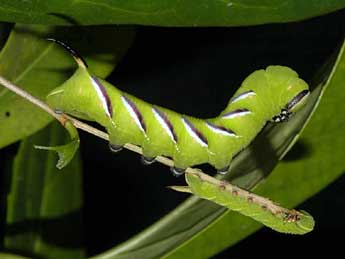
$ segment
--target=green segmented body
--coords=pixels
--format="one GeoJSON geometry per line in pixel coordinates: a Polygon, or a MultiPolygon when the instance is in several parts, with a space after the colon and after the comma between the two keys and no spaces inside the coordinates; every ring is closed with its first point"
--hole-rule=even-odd
{"type": "Polygon", "coordinates": [[[218,204],[250,217],[275,230],[280,232],[294,234],[304,234],[310,232],[314,227],[314,222],[313,217],[304,211],[289,210],[274,203],[270,200],[254,194],[222,181],[216,179],[204,174],[192,173],[186,173],[186,181],[188,182],[191,192],[202,198],[210,200],[218,204]]]}
{"type": "Polygon", "coordinates": [[[47,96],[47,101],[54,109],[85,119],[95,121],[104,126],[109,134],[111,146],[116,150],[128,142],[142,147],[144,156],[148,162],[159,154],[173,158],[175,167],[183,169],[197,164],[208,163],[213,165],[216,169],[226,171],[234,155],[249,144],[264,126],[267,121],[274,120],[278,122],[286,120],[292,111],[297,110],[305,100],[309,92],[307,84],[292,69],[281,66],[270,66],[263,70],[259,70],[254,72],[246,78],[225,109],[218,117],[207,119],[200,119],[186,115],[182,115],[162,107],[147,103],[131,95],[121,91],[109,83],[90,74],[85,65],[76,57],[79,67],[70,79],[47,96]]]}

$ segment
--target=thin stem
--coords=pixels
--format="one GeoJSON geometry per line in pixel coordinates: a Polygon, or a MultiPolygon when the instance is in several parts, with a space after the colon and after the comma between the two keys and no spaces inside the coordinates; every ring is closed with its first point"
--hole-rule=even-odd
{"type": "MultiPolygon", "coordinates": [[[[67,121],[71,121],[75,127],[87,132],[100,138],[109,141],[109,135],[106,133],[76,119],[65,114],[57,113],[45,103],[12,83],[0,75],[0,84],[6,88],[20,96],[39,107],[51,115],[56,119],[64,126],[67,121]]],[[[174,162],[170,159],[162,156],[158,156],[155,160],[159,162],[170,167],[174,166],[174,162]]],[[[125,148],[132,151],[142,155],[142,149],[135,145],[127,143],[129,144],[125,144],[125,148]]],[[[192,172],[197,172],[198,170],[190,168],[186,170],[192,172]]]]}
{"type": "Polygon", "coordinates": [[[74,118],[65,114],[62,115],[66,117],[66,119],[67,119],[72,122],[72,123],[75,127],[87,132],[100,138],[108,141],[109,139],[109,135],[106,133],[93,127],[74,118]]]}

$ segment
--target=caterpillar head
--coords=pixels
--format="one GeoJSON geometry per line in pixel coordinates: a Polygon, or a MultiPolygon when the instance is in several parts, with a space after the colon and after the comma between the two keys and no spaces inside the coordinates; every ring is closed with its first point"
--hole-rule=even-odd
{"type": "Polygon", "coordinates": [[[278,107],[279,113],[272,117],[272,121],[277,122],[283,122],[287,121],[292,115],[298,111],[305,105],[309,95],[310,94],[308,84],[303,80],[299,78],[297,73],[291,69],[287,67],[279,66],[269,66],[266,70],[267,78],[272,86],[276,88],[277,96],[276,95],[278,107]]]}

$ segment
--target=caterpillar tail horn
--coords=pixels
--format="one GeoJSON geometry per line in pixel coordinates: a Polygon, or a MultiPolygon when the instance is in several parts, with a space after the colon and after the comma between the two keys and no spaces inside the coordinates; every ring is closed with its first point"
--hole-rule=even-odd
{"type": "Polygon", "coordinates": [[[46,40],[53,42],[60,45],[61,46],[70,53],[80,68],[87,69],[88,66],[86,62],[80,54],[75,50],[67,44],[59,40],[52,38],[47,38],[46,40]]]}

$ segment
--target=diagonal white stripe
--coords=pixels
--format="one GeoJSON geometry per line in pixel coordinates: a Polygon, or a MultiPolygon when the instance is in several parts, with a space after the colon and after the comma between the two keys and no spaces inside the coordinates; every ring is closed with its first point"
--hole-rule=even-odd
{"type": "Polygon", "coordinates": [[[221,128],[214,127],[208,123],[206,121],[206,125],[209,129],[218,134],[225,135],[225,136],[238,137],[237,135],[228,131],[220,129],[221,128]]]}
{"type": "Polygon", "coordinates": [[[136,113],[133,109],[131,105],[129,104],[124,96],[121,96],[121,99],[125,107],[129,113],[130,115],[134,120],[136,124],[142,132],[146,135],[146,133],[142,126],[138,117],[136,113]]]}
{"type": "Polygon", "coordinates": [[[204,147],[208,147],[208,145],[202,141],[199,137],[193,130],[188,123],[187,123],[183,117],[181,119],[187,131],[192,138],[197,141],[200,145],[204,147]]]}
{"type": "Polygon", "coordinates": [[[226,115],[228,114],[223,115],[222,118],[226,119],[230,119],[244,116],[252,113],[250,112],[252,111],[239,111],[241,112],[232,113],[228,112],[231,114],[226,115]]]}
{"type": "Polygon", "coordinates": [[[98,84],[95,81],[92,77],[90,77],[92,84],[92,85],[96,91],[97,94],[102,104],[102,106],[105,112],[109,118],[111,118],[111,114],[109,112],[107,104],[107,101],[102,92],[99,88],[98,84]]]}
{"type": "Polygon", "coordinates": [[[169,127],[166,123],[165,121],[160,115],[153,107],[152,110],[152,111],[156,119],[163,128],[167,133],[174,143],[176,144],[176,142],[174,138],[174,136],[169,127]]]}
{"type": "Polygon", "coordinates": [[[249,92],[245,92],[234,98],[231,102],[232,103],[234,103],[240,100],[242,100],[251,96],[255,96],[256,94],[256,93],[252,91],[247,91],[249,92]]]}

